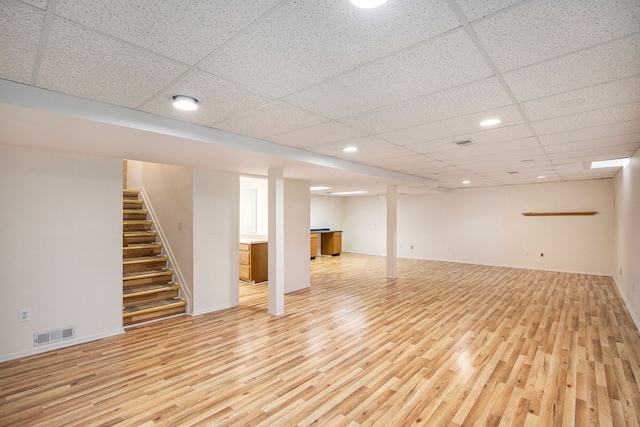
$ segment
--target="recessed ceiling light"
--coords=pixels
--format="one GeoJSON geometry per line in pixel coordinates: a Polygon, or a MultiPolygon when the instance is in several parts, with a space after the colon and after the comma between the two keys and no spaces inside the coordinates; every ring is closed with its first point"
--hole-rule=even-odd
{"type": "Polygon", "coordinates": [[[535,178],[539,179],[543,179],[547,177],[544,175],[540,175],[535,178]]]}
{"type": "Polygon", "coordinates": [[[353,152],[354,152],[358,151],[358,147],[352,146],[348,146],[343,149],[343,151],[348,153],[353,152]]]}
{"type": "Polygon", "coordinates": [[[577,99],[572,99],[561,102],[557,104],[553,105],[553,107],[558,108],[568,108],[572,107],[577,106],[585,102],[585,99],[581,99],[579,98],[577,99]]]}
{"type": "Polygon", "coordinates": [[[463,182],[461,183],[466,185],[471,183],[472,182],[468,180],[463,180],[465,181],[461,181],[463,182]]]}
{"type": "Polygon", "coordinates": [[[314,191],[325,190],[331,189],[331,187],[317,186],[313,187],[310,187],[310,191],[314,191]]]}
{"type": "Polygon", "coordinates": [[[194,98],[187,96],[181,95],[177,95],[173,97],[173,106],[178,109],[186,111],[192,111],[197,109],[198,101],[194,98]]]}
{"type": "Polygon", "coordinates": [[[607,168],[620,167],[626,167],[630,162],[629,158],[620,158],[618,159],[614,159],[602,161],[595,161],[591,162],[591,169],[607,168]]]}
{"type": "Polygon", "coordinates": [[[368,9],[375,8],[383,4],[388,0],[351,0],[351,3],[360,8],[368,9]]]}
{"type": "Polygon", "coordinates": [[[493,119],[488,119],[481,122],[480,123],[481,126],[486,127],[495,125],[500,123],[502,121],[499,119],[495,119],[495,118],[493,119]]]}
{"type": "Polygon", "coordinates": [[[329,194],[336,195],[349,195],[360,194],[364,194],[368,192],[366,191],[346,191],[342,192],[333,192],[329,194]]]}

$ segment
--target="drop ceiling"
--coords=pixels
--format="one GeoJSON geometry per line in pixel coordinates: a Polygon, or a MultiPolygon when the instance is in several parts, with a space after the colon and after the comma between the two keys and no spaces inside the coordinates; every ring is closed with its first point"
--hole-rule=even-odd
{"type": "MultiPolygon", "coordinates": [[[[0,0],[0,79],[167,118],[167,123],[183,122],[258,139],[262,153],[276,147],[300,150],[315,158],[329,158],[366,167],[353,170],[385,170],[414,178],[408,187],[416,191],[433,180],[443,189],[609,178],[619,169],[588,170],[584,162],[630,156],[640,148],[640,0],[487,0],[390,0],[378,9],[358,9],[347,0],[182,1],[122,0],[0,0]],[[180,94],[198,98],[199,110],[181,113],[171,107],[171,97],[180,94]],[[500,118],[502,123],[485,129],[478,124],[486,118],[500,118]],[[355,154],[342,152],[347,144],[360,148],[355,154]],[[471,146],[457,146],[454,141],[472,140],[471,146]]],[[[310,164],[308,177],[297,162],[297,177],[322,186],[333,180],[325,168],[326,179],[310,164]]]]}

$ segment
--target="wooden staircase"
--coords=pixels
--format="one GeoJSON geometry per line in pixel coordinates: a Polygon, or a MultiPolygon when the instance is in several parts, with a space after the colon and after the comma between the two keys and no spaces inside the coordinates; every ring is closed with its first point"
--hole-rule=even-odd
{"type": "Polygon", "coordinates": [[[154,221],[148,220],[148,211],[143,208],[143,201],[139,199],[139,190],[123,189],[123,323],[125,327],[141,323],[158,320],[172,316],[184,314],[186,309],[186,301],[179,297],[180,285],[173,282],[174,271],[167,267],[168,257],[163,254],[163,245],[157,241],[157,232],[152,231],[154,221]]]}

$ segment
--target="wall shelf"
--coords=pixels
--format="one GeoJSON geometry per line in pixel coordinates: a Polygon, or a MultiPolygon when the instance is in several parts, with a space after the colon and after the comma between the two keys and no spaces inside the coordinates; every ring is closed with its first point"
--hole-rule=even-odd
{"type": "Polygon", "coordinates": [[[527,213],[522,213],[522,215],[527,216],[591,216],[596,214],[599,212],[525,212],[527,213]]]}

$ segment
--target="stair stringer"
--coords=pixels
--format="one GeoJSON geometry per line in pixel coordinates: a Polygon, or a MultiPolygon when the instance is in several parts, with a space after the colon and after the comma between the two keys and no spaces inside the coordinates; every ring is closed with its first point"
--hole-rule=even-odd
{"type": "Polygon", "coordinates": [[[145,191],[144,187],[134,188],[139,191],[143,201],[143,206],[148,210],[148,216],[153,221],[152,230],[157,232],[157,239],[163,246],[162,253],[169,258],[167,262],[168,268],[172,268],[177,279],[177,281],[180,285],[179,296],[185,299],[187,303],[185,310],[186,314],[192,315],[191,306],[192,308],[192,297],[190,289],[190,284],[187,283],[182,273],[166,236],[162,228],[161,224],[149,199],[148,195],[145,191]]]}

